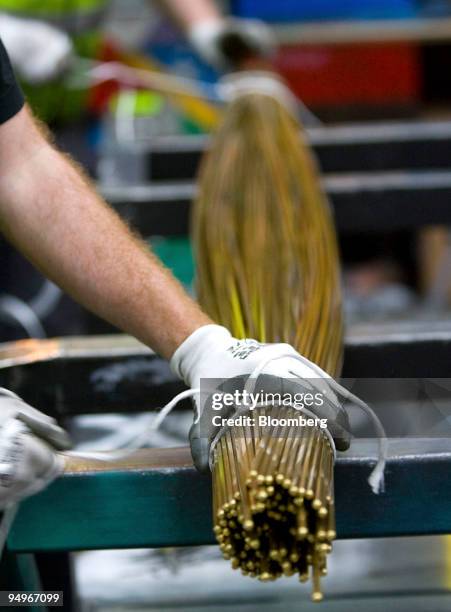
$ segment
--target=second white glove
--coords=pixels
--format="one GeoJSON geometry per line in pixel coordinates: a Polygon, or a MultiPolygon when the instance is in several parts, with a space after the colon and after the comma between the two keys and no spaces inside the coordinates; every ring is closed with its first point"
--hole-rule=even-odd
{"type": "Polygon", "coordinates": [[[63,466],[62,456],[58,454],[56,450],[64,450],[70,447],[70,441],[66,432],[60,428],[54,419],[42,413],[28,405],[15,394],[5,389],[0,388],[0,510],[4,509],[20,500],[41,490],[62,472],[63,466]]]}
{"type": "Polygon", "coordinates": [[[233,47],[239,47],[258,56],[266,57],[271,55],[275,48],[275,40],[271,30],[265,23],[259,20],[231,18],[201,20],[188,30],[188,40],[202,59],[217,69],[221,70],[239,68],[234,64],[233,47]],[[230,54],[227,48],[227,38],[230,42],[230,54]]]}
{"type": "Polygon", "coordinates": [[[9,55],[13,66],[21,78],[31,84],[39,84],[52,80],[64,72],[70,64],[73,50],[71,41],[68,35],[54,27],[40,21],[17,18],[6,14],[0,14],[0,36],[9,55]]]}

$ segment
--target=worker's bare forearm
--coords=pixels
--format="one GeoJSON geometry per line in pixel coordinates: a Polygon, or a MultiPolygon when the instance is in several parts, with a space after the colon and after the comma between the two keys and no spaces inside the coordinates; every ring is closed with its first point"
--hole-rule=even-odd
{"type": "MultiPolygon", "coordinates": [[[[21,112],[26,114],[20,120],[28,124],[29,137],[23,149],[23,160],[17,154],[15,142],[10,162],[0,166],[0,221],[3,232],[34,265],[82,304],[120,328],[134,335],[165,357],[170,357],[179,344],[194,330],[209,321],[169,272],[163,268],[141,240],[134,236],[114,211],[99,198],[87,180],[74,164],[48,144],[39,133],[26,110],[21,112]]],[[[5,146],[0,129],[0,164],[5,146]]]]}

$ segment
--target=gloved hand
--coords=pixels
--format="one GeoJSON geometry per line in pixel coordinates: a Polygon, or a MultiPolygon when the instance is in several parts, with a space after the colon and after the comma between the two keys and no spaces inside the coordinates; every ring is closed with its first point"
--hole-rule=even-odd
{"type": "Polygon", "coordinates": [[[347,415],[330,386],[331,377],[317,366],[299,355],[295,349],[287,344],[262,344],[250,339],[240,340],[233,338],[228,330],[218,325],[207,325],[198,329],[181,344],[175,352],[171,360],[171,368],[190,387],[209,391],[196,399],[200,418],[193,423],[190,432],[191,450],[195,466],[201,471],[208,471],[210,444],[221,427],[213,424],[213,416],[232,417],[236,409],[235,406],[222,406],[219,411],[213,409],[212,398],[213,390],[231,393],[236,391],[242,392],[249,377],[258,368],[257,381],[254,392],[289,394],[308,393],[314,394],[319,391],[324,399],[321,406],[317,405],[307,408],[320,418],[326,418],[329,431],[333,437],[338,450],[347,450],[350,444],[349,423],[347,415]]]}
{"type": "Polygon", "coordinates": [[[31,84],[37,84],[52,80],[64,72],[69,65],[72,57],[72,43],[67,34],[41,21],[22,19],[5,14],[0,14],[0,37],[9,55],[14,68],[23,79],[31,84]]]}
{"type": "Polygon", "coordinates": [[[70,441],[66,432],[58,426],[55,420],[28,405],[15,394],[0,387],[0,510],[42,489],[61,473],[63,466],[63,460],[55,451],[70,448],[70,441]]]}
{"type": "Polygon", "coordinates": [[[275,39],[269,27],[263,22],[259,20],[232,18],[204,19],[191,27],[187,34],[190,43],[202,59],[217,69],[221,70],[239,68],[241,62],[251,57],[269,57],[275,49],[275,39]]]}

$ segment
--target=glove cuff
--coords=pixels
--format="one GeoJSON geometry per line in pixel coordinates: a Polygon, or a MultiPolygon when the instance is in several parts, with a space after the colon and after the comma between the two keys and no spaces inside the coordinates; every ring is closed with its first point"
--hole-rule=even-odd
{"type": "Polygon", "coordinates": [[[179,377],[190,387],[195,386],[201,377],[201,373],[203,370],[203,363],[210,360],[212,353],[217,353],[218,349],[223,350],[225,346],[229,345],[232,337],[229,331],[225,328],[221,326],[213,324],[208,324],[197,329],[177,348],[170,361],[170,365],[173,372],[179,377]]]}

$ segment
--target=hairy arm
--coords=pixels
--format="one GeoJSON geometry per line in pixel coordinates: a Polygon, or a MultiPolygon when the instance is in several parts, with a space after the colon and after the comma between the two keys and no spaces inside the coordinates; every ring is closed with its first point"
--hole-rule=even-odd
{"type": "Polygon", "coordinates": [[[0,228],[6,237],[43,273],[79,302],[114,325],[135,336],[164,357],[169,358],[175,350],[194,330],[210,321],[174,278],[149,251],[148,247],[132,233],[120,218],[96,193],[89,181],[73,162],[54,148],[25,107],[15,116],[0,127],[0,228]]]}

